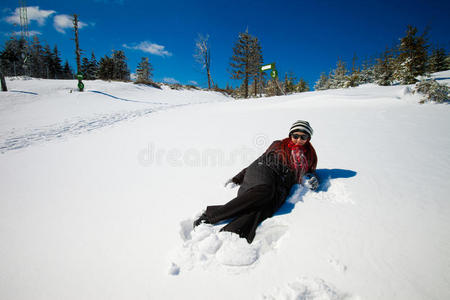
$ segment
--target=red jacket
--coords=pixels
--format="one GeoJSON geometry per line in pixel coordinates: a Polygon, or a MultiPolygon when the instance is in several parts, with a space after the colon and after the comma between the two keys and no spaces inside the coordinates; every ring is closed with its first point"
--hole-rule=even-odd
{"type": "MultiPolygon", "coordinates": [[[[269,148],[265,152],[266,155],[270,154],[271,152],[276,154],[281,160],[284,165],[288,166],[291,170],[295,171],[295,165],[294,160],[291,154],[292,147],[290,147],[291,143],[291,138],[288,137],[282,140],[274,141],[269,148]]],[[[308,168],[307,172],[311,172],[311,173],[315,172],[317,165],[317,156],[315,150],[311,144],[309,140],[302,147],[305,153],[308,163],[308,168]]]]}
{"type": "MultiPolygon", "coordinates": [[[[296,173],[295,163],[291,153],[292,149],[289,147],[290,137],[280,140],[274,141],[265,152],[257,160],[272,169],[279,177],[279,185],[282,185],[289,190],[293,184],[298,183],[298,179],[296,173]]],[[[317,156],[315,150],[308,139],[303,147],[308,163],[308,172],[314,173],[317,165],[317,156]]],[[[240,173],[233,177],[232,181],[238,184],[241,184],[244,178],[247,167],[240,172],[240,173]]]]}

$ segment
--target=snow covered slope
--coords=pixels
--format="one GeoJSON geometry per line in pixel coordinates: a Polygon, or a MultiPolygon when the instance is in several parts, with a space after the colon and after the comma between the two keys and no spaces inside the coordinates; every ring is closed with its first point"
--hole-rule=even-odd
{"type": "MultiPolygon", "coordinates": [[[[369,85],[348,89],[303,93],[289,96],[237,101],[211,92],[159,90],[122,83],[93,82],[84,94],[68,91],[75,83],[44,80],[7,81],[12,92],[0,93],[0,197],[0,299],[450,299],[450,185],[450,105],[417,104],[419,97],[404,86],[380,87],[369,85]],[[258,229],[255,241],[251,246],[233,234],[217,232],[221,226],[201,225],[193,231],[190,223],[208,204],[223,203],[235,197],[236,191],[225,189],[222,184],[261,154],[273,140],[286,137],[290,125],[298,119],[309,120],[315,131],[312,141],[319,155],[318,169],[322,182],[319,192],[312,192],[295,185],[287,202],[276,216],[265,221],[258,229]]],[[[449,85],[450,71],[436,75],[449,85]]]]}
{"type": "Polygon", "coordinates": [[[76,86],[77,81],[71,80],[50,80],[32,79],[24,80],[19,78],[15,80],[8,80],[7,84],[9,91],[0,95],[0,139],[4,142],[0,144],[0,152],[27,146],[37,141],[50,140],[68,135],[75,135],[117,123],[117,122],[143,116],[156,111],[178,106],[208,102],[228,101],[228,98],[218,93],[193,90],[186,90],[182,91],[172,90],[167,86],[163,86],[162,90],[147,86],[121,82],[86,81],[85,92],[78,92],[76,86]]]}

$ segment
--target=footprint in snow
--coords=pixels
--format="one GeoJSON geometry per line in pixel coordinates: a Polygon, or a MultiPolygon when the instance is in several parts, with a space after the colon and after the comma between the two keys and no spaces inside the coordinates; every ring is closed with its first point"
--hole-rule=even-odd
{"type": "Polygon", "coordinates": [[[234,233],[226,232],[220,232],[221,226],[216,226],[209,224],[202,224],[193,229],[193,219],[189,219],[185,220],[180,223],[180,236],[182,240],[182,244],[174,253],[168,273],[171,275],[177,275],[183,270],[190,270],[196,267],[211,268],[224,268],[233,273],[240,273],[246,271],[257,263],[262,255],[277,248],[279,240],[286,232],[288,227],[282,224],[274,218],[271,218],[266,220],[258,227],[255,238],[252,244],[248,244],[248,242],[234,233]]]}
{"type": "Polygon", "coordinates": [[[319,190],[314,193],[308,193],[307,197],[315,199],[324,201],[335,204],[355,204],[350,194],[347,189],[344,179],[334,179],[331,181],[326,181],[327,186],[327,190],[319,190]]]}
{"type": "Polygon", "coordinates": [[[282,300],[286,299],[313,300],[336,300],[351,299],[355,300],[360,298],[359,297],[350,295],[346,293],[343,293],[330,284],[319,278],[314,278],[302,277],[281,287],[274,288],[267,294],[262,295],[261,299],[268,300],[282,300]]]}
{"type": "Polygon", "coordinates": [[[328,261],[333,268],[337,271],[342,273],[346,272],[347,268],[347,266],[337,259],[333,258],[329,258],[328,261]]]}

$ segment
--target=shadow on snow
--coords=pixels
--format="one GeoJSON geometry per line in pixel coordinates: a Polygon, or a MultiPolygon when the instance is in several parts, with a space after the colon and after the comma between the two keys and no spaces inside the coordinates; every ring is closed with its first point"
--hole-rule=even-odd
{"type": "MultiPolygon", "coordinates": [[[[315,170],[320,182],[320,184],[316,192],[327,192],[331,184],[331,179],[346,178],[350,178],[356,176],[357,172],[351,170],[339,169],[319,169],[315,170]]],[[[294,185],[291,190],[289,195],[287,199],[294,197],[298,198],[293,201],[286,201],[274,215],[282,215],[286,214],[291,213],[297,202],[303,202],[303,197],[307,190],[308,189],[304,189],[298,185],[294,185]]]]}
{"type": "Polygon", "coordinates": [[[107,96],[117,100],[131,102],[139,103],[154,104],[167,105],[167,103],[155,102],[150,102],[134,100],[122,98],[116,96],[103,92],[95,90],[89,90],[89,92],[91,92],[107,96]]]}
{"type": "Polygon", "coordinates": [[[34,92],[22,91],[15,90],[11,90],[10,92],[23,93],[27,94],[38,95],[38,94],[34,92]]]}

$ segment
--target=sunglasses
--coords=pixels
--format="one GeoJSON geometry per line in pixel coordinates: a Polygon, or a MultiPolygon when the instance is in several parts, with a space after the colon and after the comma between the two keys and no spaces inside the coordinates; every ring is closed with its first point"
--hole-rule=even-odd
{"type": "Polygon", "coordinates": [[[297,134],[292,134],[292,138],[295,139],[299,139],[299,137],[302,141],[306,141],[309,137],[308,135],[304,134],[301,135],[297,134]]]}

